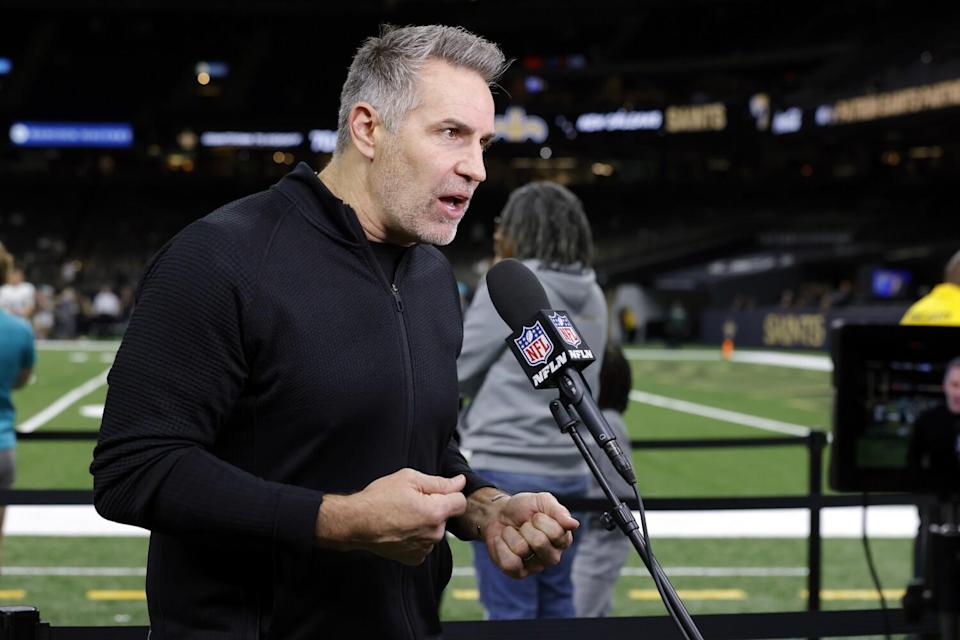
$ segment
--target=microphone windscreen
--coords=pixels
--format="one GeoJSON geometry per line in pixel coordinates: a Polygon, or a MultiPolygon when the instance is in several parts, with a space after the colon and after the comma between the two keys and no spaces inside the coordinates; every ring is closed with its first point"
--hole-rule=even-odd
{"type": "Polygon", "coordinates": [[[512,331],[518,331],[522,326],[523,322],[528,321],[540,310],[549,308],[549,304],[545,291],[534,273],[519,261],[512,259],[506,259],[493,266],[486,275],[487,286],[494,306],[501,317],[510,327],[512,331]]]}

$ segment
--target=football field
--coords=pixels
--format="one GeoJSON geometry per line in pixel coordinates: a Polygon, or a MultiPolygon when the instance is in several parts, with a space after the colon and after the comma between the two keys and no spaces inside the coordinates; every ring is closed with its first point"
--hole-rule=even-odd
{"type": "MultiPolygon", "coordinates": [[[[650,349],[629,350],[634,376],[632,402],[625,418],[634,439],[697,439],[766,437],[804,434],[808,429],[829,430],[831,395],[829,367],[824,357],[739,351],[734,361],[725,361],[713,349],[650,349]]],[[[139,533],[90,527],[92,507],[10,508],[3,547],[0,604],[32,604],[40,609],[43,619],[57,626],[147,624],[143,587],[147,537],[139,533]]],[[[691,613],[797,611],[805,608],[807,515],[799,510],[753,512],[651,512],[648,517],[653,549],[691,613]]],[[[807,451],[801,447],[635,450],[634,461],[643,498],[804,495],[807,488],[807,451]]],[[[96,430],[106,392],[105,380],[116,346],[102,343],[42,345],[33,382],[14,396],[20,430],[96,430]]],[[[859,514],[824,512],[823,605],[825,609],[879,607],[859,538],[859,514]]],[[[89,465],[93,442],[20,441],[17,456],[17,489],[91,488],[89,465]]],[[[871,508],[869,512],[872,550],[885,592],[895,606],[911,572],[911,533],[916,527],[910,508],[871,508]]],[[[455,572],[442,604],[445,620],[481,619],[469,546],[454,540],[455,572]]],[[[663,608],[639,559],[633,557],[618,581],[614,615],[662,615],[663,608]]]]}

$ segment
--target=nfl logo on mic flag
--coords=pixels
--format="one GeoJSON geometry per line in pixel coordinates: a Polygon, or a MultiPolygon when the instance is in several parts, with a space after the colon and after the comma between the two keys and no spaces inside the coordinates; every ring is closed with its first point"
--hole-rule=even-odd
{"type": "Polygon", "coordinates": [[[564,367],[571,366],[580,371],[595,359],[593,352],[586,344],[566,311],[549,309],[539,311],[510,336],[506,338],[506,343],[517,359],[531,383],[536,389],[556,388],[558,375],[564,367]]]}
{"type": "Polygon", "coordinates": [[[582,342],[576,330],[567,316],[558,312],[555,312],[549,316],[549,319],[557,329],[565,342],[573,347],[579,347],[582,342]]]}
{"type": "Polygon", "coordinates": [[[553,350],[553,344],[547,336],[539,321],[529,327],[525,326],[523,327],[519,337],[514,340],[515,344],[522,354],[527,363],[531,366],[535,366],[544,362],[553,350]]]}

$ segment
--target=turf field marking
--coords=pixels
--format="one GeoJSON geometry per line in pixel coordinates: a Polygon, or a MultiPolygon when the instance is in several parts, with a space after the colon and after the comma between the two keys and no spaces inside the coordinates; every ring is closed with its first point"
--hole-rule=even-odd
{"type": "Polygon", "coordinates": [[[79,408],[79,412],[82,417],[90,418],[99,420],[102,419],[104,411],[104,404],[99,404],[97,405],[85,405],[79,408]]]}
{"type": "Polygon", "coordinates": [[[677,411],[774,432],[793,436],[806,437],[812,432],[810,427],[774,420],[753,415],[709,406],[678,399],[661,396],[637,390],[632,390],[629,396],[632,401],[677,411]]]}
{"type": "MultiPolygon", "coordinates": [[[[741,589],[681,589],[677,591],[677,595],[682,599],[690,601],[702,601],[709,600],[716,601],[747,600],[747,593],[741,589]]],[[[662,598],[656,589],[629,589],[628,596],[631,600],[650,601],[658,601],[662,598]]]]}
{"type": "Polygon", "coordinates": [[[131,601],[138,600],[146,600],[145,590],[140,590],[90,590],[86,592],[87,599],[96,601],[119,600],[131,601]]]}
{"type": "MultiPolygon", "coordinates": [[[[803,577],[808,576],[808,569],[804,567],[672,567],[664,569],[668,576],[719,577],[803,577]]],[[[647,569],[639,567],[624,567],[621,571],[622,576],[649,576],[647,569]]]]}
{"type": "Polygon", "coordinates": [[[2,575],[30,576],[141,576],[146,575],[146,569],[142,567],[42,567],[20,566],[6,566],[2,568],[2,575]]]}
{"type": "Polygon", "coordinates": [[[101,373],[66,393],[44,409],[17,426],[17,431],[24,433],[30,433],[51,420],[76,402],[106,383],[110,369],[108,368],[101,373]]]}
{"type": "Polygon", "coordinates": [[[479,599],[479,594],[477,589],[452,589],[452,597],[457,600],[466,600],[475,601],[479,599]]]}
{"type": "MultiPolygon", "coordinates": [[[[782,353],[771,351],[744,351],[734,353],[732,360],[739,363],[764,365],[820,371],[833,371],[832,360],[826,356],[782,353]]],[[[719,350],[693,349],[688,350],[652,349],[624,349],[627,360],[645,361],[721,362],[723,359],[719,350]]]]}
{"type": "MultiPolygon", "coordinates": [[[[874,589],[844,589],[842,590],[821,590],[820,594],[821,600],[842,601],[875,601],[879,600],[879,593],[874,589]]],[[[883,589],[883,595],[885,599],[892,600],[902,598],[905,593],[905,589],[890,588],[892,589],[883,589]]],[[[802,598],[807,598],[807,591],[804,590],[799,593],[802,598]]]]}
{"type": "Polygon", "coordinates": [[[105,352],[116,352],[120,345],[120,341],[101,341],[79,340],[36,340],[37,349],[41,351],[82,351],[105,352]]]}
{"type": "Polygon", "coordinates": [[[26,595],[26,591],[21,589],[4,589],[0,591],[0,599],[7,600],[20,600],[24,599],[26,595]]]}

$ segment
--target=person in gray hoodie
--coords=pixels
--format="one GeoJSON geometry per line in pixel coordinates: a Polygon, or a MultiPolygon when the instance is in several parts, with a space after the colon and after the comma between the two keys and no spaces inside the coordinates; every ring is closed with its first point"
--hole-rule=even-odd
{"type": "MultiPolygon", "coordinates": [[[[473,470],[506,492],[545,491],[564,496],[586,496],[591,483],[589,471],[569,436],[560,432],[547,405],[559,395],[556,390],[534,390],[503,340],[512,332],[494,308],[485,281],[481,283],[465,315],[463,347],[458,362],[459,391],[468,401],[459,422],[463,450],[469,453],[473,470]]],[[[593,249],[590,226],[579,198],[558,183],[532,182],[512,192],[501,214],[494,236],[495,259],[518,258],[538,276],[552,308],[568,311],[587,345],[599,356],[583,373],[594,394],[598,393],[600,357],[607,339],[608,318],[606,303],[591,265],[593,249]]],[[[576,545],[576,533],[573,547],[564,554],[561,563],[523,581],[512,580],[495,569],[480,544],[473,550],[480,598],[489,619],[575,617],[571,571],[576,545]]]]}

